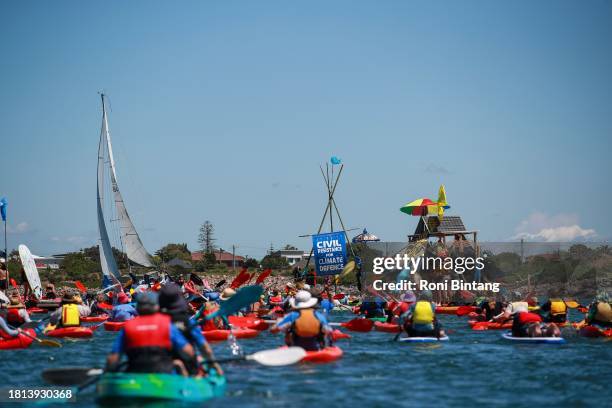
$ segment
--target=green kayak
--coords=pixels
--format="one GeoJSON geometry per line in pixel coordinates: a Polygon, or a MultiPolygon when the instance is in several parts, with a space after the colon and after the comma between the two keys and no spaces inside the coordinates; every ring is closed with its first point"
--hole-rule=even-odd
{"type": "Polygon", "coordinates": [[[136,373],[106,373],[99,381],[97,387],[98,400],[119,403],[126,400],[155,401],[196,402],[202,402],[212,398],[224,395],[226,384],[225,377],[216,375],[202,378],[183,377],[178,375],[152,373],[148,374],[136,373]]]}
{"type": "Polygon", "coordinates": [[[387,320],[387,318],[385,317],[375,317],[371,318],[367,318],[370,320],[377,322],[386,322],[387,320]]]}

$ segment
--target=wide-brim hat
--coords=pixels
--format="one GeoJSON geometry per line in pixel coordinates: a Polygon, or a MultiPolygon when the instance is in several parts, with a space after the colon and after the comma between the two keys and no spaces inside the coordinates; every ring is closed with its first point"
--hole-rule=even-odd
{"type": "Polygon", "coordinates": [[[310,308],[314,307],[317,303],[318,299],[312,296],[310,292],[303,290],[299,290],[294,297],[289,300],[290,306],[294,309],[303,309],[310,308]]]}
{"type": "Polygon", "coordinates": [[[225,288],[219,297],[219,299],[224,301],[227,300],[236,294],[236,291],[233,289],[229,288],[225,288]]]}

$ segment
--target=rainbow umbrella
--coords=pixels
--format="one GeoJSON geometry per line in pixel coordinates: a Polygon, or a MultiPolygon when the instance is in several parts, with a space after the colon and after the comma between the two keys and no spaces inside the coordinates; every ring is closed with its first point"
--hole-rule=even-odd
{"type": "Polygon", "coordinates": [[[423,216],[429,213],[437,213],[438,207],[437,203],[428,198],[422,198],[413,201],[400,208],[400,211],[410,215],[417,216],[423,216]]]}

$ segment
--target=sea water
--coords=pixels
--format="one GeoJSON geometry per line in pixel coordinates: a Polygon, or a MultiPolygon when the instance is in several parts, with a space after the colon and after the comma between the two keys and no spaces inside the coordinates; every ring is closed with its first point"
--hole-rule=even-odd
{"type": "MultiPolygon", "coordinates": [[[[481,407],[589,406],[598,407],[607,406],[612,396],[609,382],[612,377],[612,340],[580,338],[571,327],[562,329],[566,345],[516,344],[500,339],[501,331],[471,331],[466,317],[444,316],[439,318],[449,334],[450,342],[423,344],[392,343],[393,334],[378,332],[352,333],[353,339],[336,342],[345,351],[342,359],[329,365],[300,364],[284,367],[265,367],[245,362],[224,365],[228,381],[227,396],[205,403],[211,407],[239,406],[244,407],[335,407],[464,406],[481,407]]],[[[4,387],[11,385],[22,387],[44,386],[39,373],[44,369],[71,366],[101,367],[116,333],[106,332],[100,328],[90,340],[63,340],[64,348],[44,348],[34,344],[27,350],[0,350],[0,384],[4,387]]],[[[266,331],[256,338],[238,341],[246,353],[280,346],[283,341],[281,335],[273,335],[266,331]]],[[[78,407],[95,406],[93,387],[78,396],[78,407]]],[[[228,343],[216,343],[213,347],[218,356],[229,357],[231,353],[228,343]]],[[[345,321],[355,317],[350,314],[332,314],[332,320],[345,321]]],[[[571,320],[578,320],[580,316],[575,314],[571,320]]],[[[119,407],[127,401],[117,401],[119,407]]]]}

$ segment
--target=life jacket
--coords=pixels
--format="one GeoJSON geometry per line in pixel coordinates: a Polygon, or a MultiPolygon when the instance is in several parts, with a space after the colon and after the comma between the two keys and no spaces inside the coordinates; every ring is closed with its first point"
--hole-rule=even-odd
{"type": "Polygon", "coordinates": [[[316,317],[314,309],[303,309],[299,311],[299,316],[293,323],[290,332],[293,346],[301,347],[308,351],[311,351],[320,349],[324,340],[322,330],[322,325],[318,318],[316,317]]]}
{"type": "Polygon", "coordinates": [[[172,344],[170,336],[171,322],[171,317],[167,315],[159,313],[154,313],[156,314],[140,316],[127,322],[124,327],[124,345],[129,362],[128,371],[132,372],[151,373],[171,373],[173,368],[172,360],[172,344]]]}
{"type": "Polygon", "coordinates": [[[98,302],[97,305],[98,308],[108,310],[112,310],[113,306],[113,305],[106,303],[102,302],[98,302]]]}
{"type": "Polygon", "coordinates": [[[521,312],[516,315],[518,322],[520,325],[524,325],[534,323],[538,323],[542,322],[542,319],[540,315],[534,313],[528,312],[521,312]]]}
{"type": "Polygon", "coordinates": [[[564,315],[568,314],[567,313],[567,307],[564,301],[560,299],[550,299],[550,312],[551,316],[564,315]]]}
{"type": "Polygon", "coordinates": [[[80,315],[78,307],[76,304],[66,304],[62,306],[62,314],[61,323],[62,327],[67,327],[80,326],[80,315]]]}
{"type": "Polygon", "coordinates": [[[594,316],[594,320],[604,323],[612,323],[612,307],[610,303],[604,302],[598,302],[596,308],[596,312],[594,316]]]}
{"type": "Polygon", "coordinates": [[[6,320],[8,324],[17,327],[25,323],[25,320],[19,312],[21,308],[9,308],[6,315],[6,320]]]}
{"type": "Polygon", "coordinates": [[[282,303],[282,297],[280,296],[274,296],[269,298],[269,303],[272,304],[278,304],[282,303]]]}
{"type": "Polygon", "coordinates": [[[415,305],[414,311],[412,317],[412,324],[432,324],[434,320],[434,314],[431,303],[427,301],[418,301],[415,305]]]}

